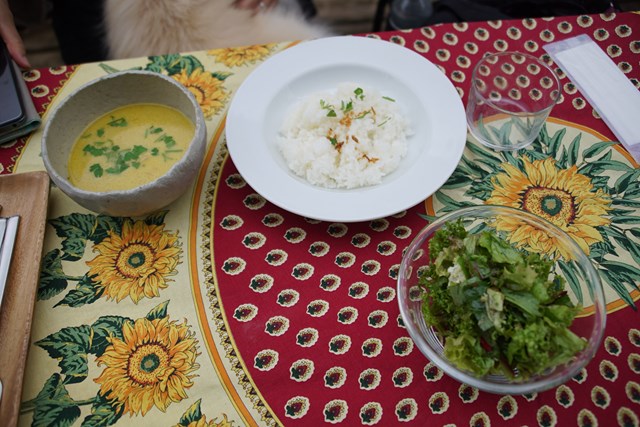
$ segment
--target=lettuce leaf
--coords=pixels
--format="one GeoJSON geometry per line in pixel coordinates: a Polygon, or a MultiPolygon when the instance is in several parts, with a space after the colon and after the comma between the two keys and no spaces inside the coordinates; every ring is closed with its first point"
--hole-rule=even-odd
{"type": "Polygon", "coordinates": [[[445,339],[445,355],[460,368],[478,375],[499,374],[524,379],[570,360],[575,354],[586,346],[586,342],[568,329],[582,308],[573,304],[567,294],[563,277],[553,275],[554,263],[536,254],[529,254],[514,247],[492,230],[470,235],[460,220],[447,224],[433,235],[429,245],[431,263],[420,279],[425,292],[423,314],[427,323],[435,327],[445,339]]]}

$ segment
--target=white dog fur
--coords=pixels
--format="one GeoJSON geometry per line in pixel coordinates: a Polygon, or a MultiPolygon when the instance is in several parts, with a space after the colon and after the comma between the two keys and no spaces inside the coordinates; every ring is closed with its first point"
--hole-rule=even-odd
{"type": "Polygon", "coordinates": [[[260,13],[232,8],[232,0],[106,0],[104,5],[106,40],[110,58],[123,58],[164,54],[227,47],[231,47],[294,40],[312,39],[330,35],[330,31],[325,27],[307,22],[301,15],[293,0],[280,0],[279,7],[260,13]]]}

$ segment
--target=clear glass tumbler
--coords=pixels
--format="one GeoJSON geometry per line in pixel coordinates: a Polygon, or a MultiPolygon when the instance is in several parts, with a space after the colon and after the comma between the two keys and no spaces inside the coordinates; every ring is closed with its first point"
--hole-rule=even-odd
{"type": "Polygon", "coordinates": [[[556,73],[543,62],[532,55],[516,52],[504,52],[486,55],[474,68],[466,111],[468,127],[472,135],[483,144],[496,150],[518,150],[532,143],[539,134],[542,126],[561,96],[560,83],[556,73]]]}

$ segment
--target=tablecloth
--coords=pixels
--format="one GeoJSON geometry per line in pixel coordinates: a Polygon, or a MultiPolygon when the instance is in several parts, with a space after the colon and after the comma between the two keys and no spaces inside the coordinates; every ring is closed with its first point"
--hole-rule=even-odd
{"type": "MultiPolygon", "coordinates": [[[[249,425],[419,425],[636,426],[640,424],[640,330],[638,319],[640,263],[640,170],[571,82],[541,49],[545,43],[587,33],[603,48],[635,85],[640,88],[640,14],[624,13],[437,25],[419,29],[359,35],[383,39],[416,51],[439,67],[466,101],[472,67],[488,51],[521,50],[539,57],[554,67],[561,78],[562,97],[535,143],[516,154],[490,151],[469,137],[460,165],[443,187],[421,204],[390,217],[359,223],[327,223],[296,216],[269,203],[246,184],[229,157],[225,144],[224,115],[235,90],[255,67],[292,43],[215,50],[34,70],[24,73],[34,101],[45,122],[52,109],[74,88],[102,74],[137,67],[173,76],[195,94],[205,114],[210,139],[205,163],[190,191],[165,210],[142,218],[111,218],[84,210],[53,187],[50,198],[49,219],[23,392],[20,425],[130,425],[230,426],[249,425]],[[524,396],[502,396],[483,392],[449,378],[417,350],[403,325],[394,294],[402,251],[430,218],[466,205],[486,203],[516,206],[555,221],[572,222],[572,236],[589,255],[602,278],[607,298],[608,317],[604,340],[594,359],[574,379],[552,390],[524,396]],[[522,200],[524,191],[537,196],[522,200]]],[[[41,169],[40,132],[0,149],[3,174],[41,169]]]]}

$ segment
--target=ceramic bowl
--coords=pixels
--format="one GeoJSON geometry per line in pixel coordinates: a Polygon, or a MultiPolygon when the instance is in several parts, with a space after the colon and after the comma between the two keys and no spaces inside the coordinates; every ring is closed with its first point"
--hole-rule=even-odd
{"type": "Polygon", "coordinates": [[[53,182],[66,194],[80,205],[92,211],[113,216],[142,216],[165,207],[174,201],[189,188],[199,171],[204,157],[207,139],[203,113],[193,94],[174,79],[157,73],[133,70],[113,73],[92,81],[80,87],[64,99],[51,114],[45,126],[42,141],[42,154],[45,167],[53,182]],[[86,127],[97,118],[119,107],[136,103],[152,103],[173,107],[181,112],[196,125],[194,136],[182,158],[175,163],[165,174],[154,180],[133,189],[101,192],[86,191],[73,186],[68,179],[68,162],[70,152],[77,138],[86,127]]]}
{"type": "Polygon", "coordinates": [[[606,320],[605,299],[599,276],[588,257],[568,234],[546,220],[528,212],[506,207],[485,205],[465,208],[451,212],[430,223],[418,233],[403,255],[398,278],[398,299],[401,315],[409,334],[421,352],[445,373],[458,381],[488,392],[503,394],[523,394],[539,392],[560,385],[573,377],[592,359],[602,340],[606,320]],[[434,234],[448,222],[456,222],[459,218],[469,234],[485,229],[493,229],[505,240],[509,241],[507,228],[500,225],[500,221],[508,220],[510,225],[517,224],[518,232],[540,233],[541,239],[553,239],[554,245],[549,247],[562,248],[564,256],[557,258],[555,253],[541,253],[555,262],[555,274],[564,277],[566,281],[565,289],[574,304],[581,303],[583,308],[571,325],[570,330],[586,341],[586,346],[568,362],[551,368],[540,374],[521,379],[489,374],[481,377],[469,371],[461,369],[449,360],[445,354],[442,335],[432,326],[426,323],[423,313],[423,304],[428,303],[429,297],[424,287],[420,286],[420,275],[424,268],[430,264],[429,243],[434,234]]]}

